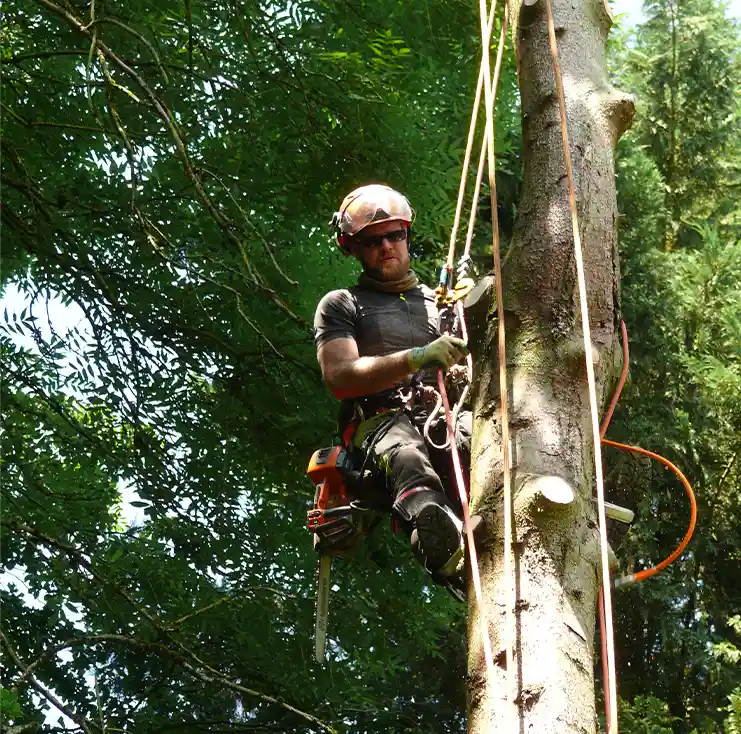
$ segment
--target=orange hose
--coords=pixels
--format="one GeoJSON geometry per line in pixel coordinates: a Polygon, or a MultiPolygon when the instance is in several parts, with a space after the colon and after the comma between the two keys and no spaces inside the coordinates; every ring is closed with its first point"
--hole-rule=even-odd
{"type": "Polygon", "coordinates": [[[635,446],[628,445],[606,439],[602,439],[603,444],[623,451],[630,452],[649,457],[663,464],[674,472],[682,483],[690,502],[691,512],[689,526],[679,546],[666,558],[654,567],[626,576],[615,579],[613,583],[615,587],[639,582],[657,574],[677,559],[687,546],[694,533],[697,517],[697,507],[695,495],[689,482],[685,476],[677,466],[667,459],[651,451],[635,446]]]}
{"type": "MultiPolygon", "coordinates": [[[[691,512],[690,523],[683,539],[675,551],[660,563],[653,567],[633,574],[615,579],[613,583],[613,587],[637,583],[657,574],[677,559],[686,547],[693,536],[697,518],[697,507],[695,495],[689,482],[679,468],[670,461],[655,453],[642,448],[608,440],[604,436],[609,425],[622,390],[627,378],[629,365],[629,342],[625,323],[621,320],[620,324],[623,348],[623,364],[619,380],[602,423],[600,431],[601,443],[626,452],[630,452],[649,457],[660,462],[672,470],[682,483],[690,502],[691,512]]],[[[603,602],[601,602],[600,612],[603,608],[603,602]]]]}
{"type": "Polygon", "coordinates": [[[620,326],[622,339],[623,353],[623,363],[619,380],[600,428],[600,438],[604,438],[606,432],[611,420],[616,406],[628,376],[629,366],[629,342],[625,322],[621,319],[620,326]]]}

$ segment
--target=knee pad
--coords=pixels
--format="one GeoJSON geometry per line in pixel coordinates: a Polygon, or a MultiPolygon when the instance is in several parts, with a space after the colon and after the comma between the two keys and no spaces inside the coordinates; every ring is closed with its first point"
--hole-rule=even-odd
{"type": "MultiPolygon", "coordinates": [[[[424,486],[420,486],[405,491],[399,495],[393,504],[393,511],[403,523],[413,526],[416,517],[423,507],[430,505],[448,506],[449,504],[446,496],[440,491],[424,486]]],[[[412,527],[408,528],[411,532],[412,527]]]]}

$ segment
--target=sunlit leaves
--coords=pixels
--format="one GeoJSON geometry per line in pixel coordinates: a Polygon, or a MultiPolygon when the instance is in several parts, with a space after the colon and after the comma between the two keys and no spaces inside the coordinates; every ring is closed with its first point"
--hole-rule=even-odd
{"type": "MultiPolygon", "coordinates": [[[[333,440],[335,407],[321,383],[309,327],[316,302],[328,288],[354,280],[352,265],[334,250],[325,223],[345,192],[365,180],[385,180],[403,189],[418,211],[416,253],[431,274],[448,233],[475,70],[477,11],[464,2],[355,5],[334,2],[126,3],[63,6],[84,29],[75,31],[52,6],[15,0],[3,40],[3,280],[12,279],[25,303],[2,319],[4,413],[3,554],[12,574],[3,597],[3,628],[21,657],[79,715],[113,730],[153,732],[176,721],[181,731],[196,731],[216,720],[293,732],[302,723],[283,709],[199,679],[174,653],[197,655],[199,663],[350,729],[396,730],[407,725],[440,732],[462,730],[461,614],[441,592],[422,587],[424,575],[410,560],[406,543],[381,532],[365,555],[336,567],[332,607],[330,669],[320,671],[311,660],[315,560],[304,518],[312,492],[303,472],[311,449],[333,440]],[[92,31],[119,59],[90,53],[92,31]],[[45,654],[73,638],[68,655],[45,654]]],[[[25,717],[35,704],[27,686],[20,686],[25,717]]],[[[42,727],[58,730],[56,712],[42,727]]]]}

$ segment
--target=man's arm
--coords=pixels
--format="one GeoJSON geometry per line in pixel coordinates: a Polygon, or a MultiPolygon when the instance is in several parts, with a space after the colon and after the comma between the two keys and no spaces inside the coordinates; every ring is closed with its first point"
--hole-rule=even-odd
{"type": "Polygon", "coordinates": [[[317,353],[323,377],[333,394],[339,399],[358,397],[376,393],[392,387],[414,370],[410,369],[409,359],[412,349],[404,350],[383,356],[371,357],[359,357],[356,340],[350,338],[338,338],[321,345],[317,353]]]}
{"type": "Polygon", "coordinates": [[[413,373],[425,367],[438,366],[446,370],[466,356],[468,350],[464,341],[455,337],[442,336],[424,347],[402,350],[388,355],[372,357],[368,356],[360,357],[356,341],[351,338],[337,338],[325,343],[318,348],[318,358],[323,376],[335,397],[342,399],[370,395],[390,388],[409,374],[413,373]]]}

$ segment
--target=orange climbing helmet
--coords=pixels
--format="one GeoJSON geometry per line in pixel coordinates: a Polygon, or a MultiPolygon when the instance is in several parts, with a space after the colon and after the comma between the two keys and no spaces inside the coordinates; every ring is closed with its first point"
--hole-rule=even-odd
{"type": "Polygon", "coordinates": [[[405,196],[388,186],[380,184],[372,184],[357,188],[347,195],[343,200],[338,211],[332,216],[331,225],[335,231],[338,243],[344,254],[350,254],[346,238],[355,236],[369,225],[389,221],[403,221],[409,226],[414,218],[414,212],[405,196]]]}

